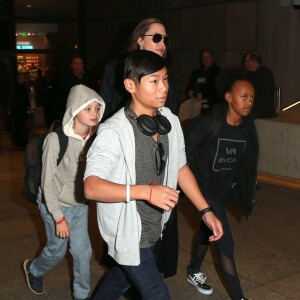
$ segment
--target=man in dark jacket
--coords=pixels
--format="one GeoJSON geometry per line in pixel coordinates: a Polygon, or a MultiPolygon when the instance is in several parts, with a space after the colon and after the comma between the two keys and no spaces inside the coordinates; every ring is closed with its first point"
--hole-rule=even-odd
{"type": "Polygon", "coordinates": [[[254,51],[245,54],[244,61],[245,67],[248,72],[248,79],[253,85],[255,89],[255,100],[251,115],[254,118],[266,118],[275,117],[274,92],[275,87],[274,78],[272,71],[266,67],[262,65],[262,61],[261,56],[258,52],[254,51]]]}
{"type": "Polygon", "coordinates": [[[15,146],[22,148],[26,146],[27,142],[27,137],[28,131],[27,133],[26,123],[28,115],[30,108],[30,101],[26,84],[26,77],[24,73],[18,72],[15,84],[11,92],[11,93],[8,105],[8,113],[11,117],[12,123],[12,141],[15,146]]]}
{"type": "Polygon", "coordinates": [[[95,86],[93,82],[86,74],[84,68],[84,61],[79,55],[75,55],[72,59],[70,67],[71,68],[71,72],[65,76],[61,78],[58,88],[58,102],[56,106],[57,107],[58,119],[62,119],[65,109],[68,95],[71,88],[76,85],[82,84],[94,90],[95,86]]]}
{"type": "Polygon", "coordinates": [[[200,67],[194,70],[187,85],[187,96],[190,98],[196,97],[199,100],[207,100],[210,109],[212,109],[214,104],[217,103],[223,102],[223,99],[218,96],[215,89],[215,81],[221,70],[221,68],[215,63],[213,50],[207,49],[203,49],[199,55],[200,67]]]}

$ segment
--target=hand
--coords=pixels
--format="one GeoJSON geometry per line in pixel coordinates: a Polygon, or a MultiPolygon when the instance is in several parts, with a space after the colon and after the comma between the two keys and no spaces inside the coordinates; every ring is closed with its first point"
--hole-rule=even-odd
{"type": "Polygon", "coordinates": [[[157,186],[153,186],[152,188],[151,199],[149,199],[151,204],[161,208],[166,211],[168,211],[171,209],[173,209],[178,202],[179,195],[180,191],[173,189],[163,185],[159,185],[157,186]]]}
{"type": "Polygon", "coordinates": [[[203,215],[203,219],[206,225],[213,231],[213,235],[209,237],[209,241],[216,241],[220,239],[223,235],[223,228],[221,223],[214,214],[213,212],[208,212],[203,215]]]}
{"type": "Polygon", "coordinates": [[[69,231],[69,225],[66,219],[64,219],[61,223],[57,224],[56,225],[56,233],[57,237],[64,239],[69,237],[70,232],[69,231]]]}

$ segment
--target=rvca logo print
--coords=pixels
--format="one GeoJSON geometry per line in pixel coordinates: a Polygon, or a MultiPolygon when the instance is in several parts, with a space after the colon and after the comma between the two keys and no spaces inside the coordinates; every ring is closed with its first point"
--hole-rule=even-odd
{"type": "Polygon", "coordinates": [[[244,140],[237,140],[225,139],[219,138],[217,144],[217,148],[213,164],[212,169],[217,172],[225,170],[232,170],[237,162],[240,156],[245,149],[246,147],[246,141],[244,140]]]}

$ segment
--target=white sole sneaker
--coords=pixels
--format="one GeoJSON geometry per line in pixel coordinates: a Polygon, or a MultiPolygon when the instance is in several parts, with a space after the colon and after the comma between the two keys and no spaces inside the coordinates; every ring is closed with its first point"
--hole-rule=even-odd
{"type": "Polygon", "coordinates": [[[189,277],[187,277],[187,281],[195,287],[197,288],[198,292],[205,295],[209,295],[213,293],[213,289],[212,288],[209,290],[202,289],[195,284],[189,277]]]}

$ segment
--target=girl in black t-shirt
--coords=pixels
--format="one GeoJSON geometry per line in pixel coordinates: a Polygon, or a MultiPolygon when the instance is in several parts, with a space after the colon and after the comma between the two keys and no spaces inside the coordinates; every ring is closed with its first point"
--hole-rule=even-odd
{"type": "MultiPolygon", "coordinates": [[[[211,115],[200,116],[185,130],[186,150],[190,166],[194,173],[203,194],[209,204],[214,210],[216,215],[222,223],[224,230],[224,235],[216,244],[223,278],[232,299],[237,300],[245,299],[241,287],[236,269],[233,255],[234,243],[225,210],[225,205],[229,200],[235,203],[246,217],[250,214],[253,209],[258,157],[258,141],[254,122],[249,116],[254,100],[254,89],[241,68],[232,67],[221,74],[218,80],[220,89],[228,105],[216,107],[211,115]]],[[[201,221],[199,233],[197,237],[195,250],[188,268],[187,280],[197,288],[201,294],[211,294],[214,290],[206,281],[206,276],[200,270],[203,261],[209,244],[208,238],[211,234],[210,229],[201,221]]]]}

